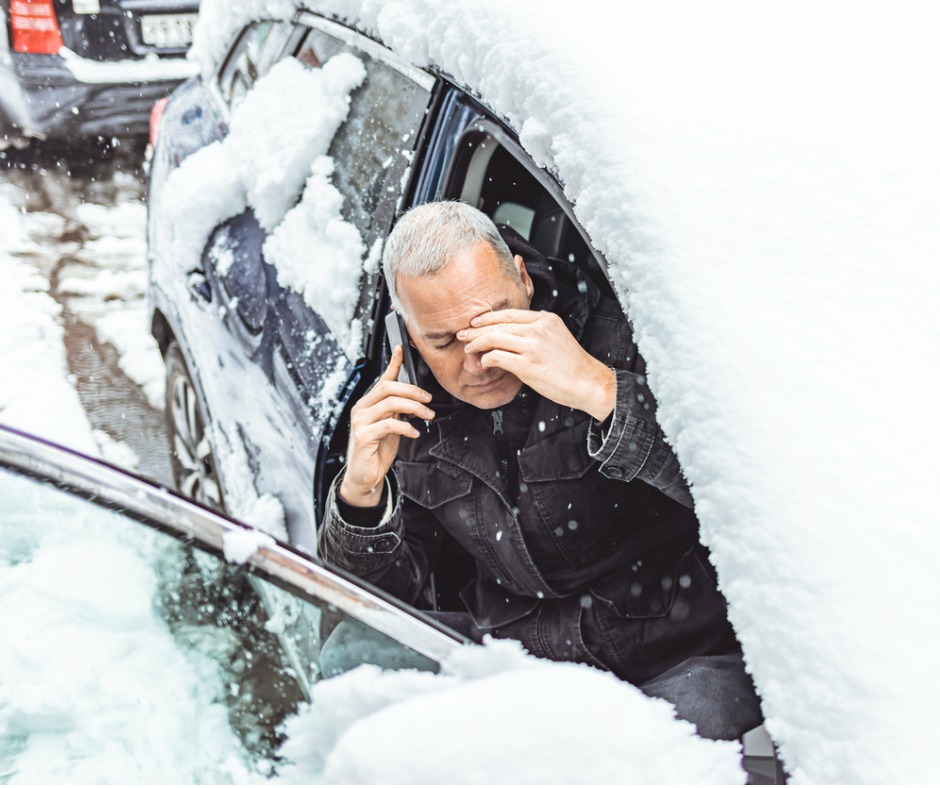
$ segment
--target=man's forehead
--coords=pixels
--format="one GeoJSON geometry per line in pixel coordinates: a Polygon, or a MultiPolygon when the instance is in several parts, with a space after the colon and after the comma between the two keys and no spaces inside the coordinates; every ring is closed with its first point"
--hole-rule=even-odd
{"type": "Polygon", "coordinates": [[[468,328],[471,320],[480,315],[493,311],[498,311],[512,307],[512,300],[506,296],[490,301],[480,301],[473,303],[468,302],[465,310],[449,315],[444,314],[424,316],[420,314],[413,315],[415,327],[423,338],[430,340],[441,339],[451,336],[461,329],[468,328]]]}

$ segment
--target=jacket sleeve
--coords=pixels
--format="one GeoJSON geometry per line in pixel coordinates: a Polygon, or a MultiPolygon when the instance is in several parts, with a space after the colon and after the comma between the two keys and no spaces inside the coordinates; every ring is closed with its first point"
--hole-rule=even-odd
{"type": "Polygon", "coordinates": [[[325,509],[326,514],[318,536],[320,557],[324,560],[350,572],[407,603],[414,603],[423,589],[439,555],[442,535],[436,520],[427,511],[415,506],[401,494],[397,478],[393,469],[385,479],[389,488],[387,509],[378,524],[371,526],[354,525],[343,519],[337,504],[337,490],[342,478],[342,473],[331,485],[325,509]]]}
{"type": "Polygon", "coordinates": [[[611,479],[630,481],[638,479],[649,484],[683,505],[691,508],[694,503],[678,462],[655,419],[656,408],[654,399],[647,385],[645,376],[616,368],[616,398],[614,410],[609,420],[602,425],[592,419],[588,435],[588,454],[599,463],[599,471],[611,479]]]}

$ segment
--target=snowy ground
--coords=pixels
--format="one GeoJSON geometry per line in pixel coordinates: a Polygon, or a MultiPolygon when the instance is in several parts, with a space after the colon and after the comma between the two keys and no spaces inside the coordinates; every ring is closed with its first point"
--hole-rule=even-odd
{"type": "Polygon", "coordinates": [[[6,298],[14,298],[16,289],[32,288],[34,304],[40,304],[56,320],[33,337],[36,345],[15,341],[12,326],[22,333],[29,324],[12,305],[0,315],[0,325],[11,327],[0,340],[19,354],[18,374],[4,377],[10,389],[0,406],[9,409],[0,418],[55,441],[86,450],[90,448],[73,431],[74,417],[58,418],[59,404],[71,398],[37,396],[37,392],[52,391],[65,382],[77,394],[92,428],[94,452],[163,483],[171,482],[162,424],[163,364],[148,328],[145,304],[145,211],[139,163],[132,155],[72,164],[82,153],[76,150],[34,148],[22,152],[11,149],[0,154],[0,209],[3,213],[3,236],[0,242],[5,268],[12,268],[13,281],[32,282],[19,288],[4,287],[6,298]],[[52,337],[56,331],[65,369],[58,382],[52,382],[52,369],[28,386],[22,377],[37,374],[32,368],[49,354],[52,337]],[[10,399],[21,398],[15,411],[10,399]]]}

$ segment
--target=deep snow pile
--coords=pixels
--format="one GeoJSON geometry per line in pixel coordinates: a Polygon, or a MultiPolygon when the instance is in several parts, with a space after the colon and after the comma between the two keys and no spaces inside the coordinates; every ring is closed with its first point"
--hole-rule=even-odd
{"type": "MultiPolygon", "coordinates": [[[[691,482],[705,542],[709,544],[775,738],[796,781],[924,780],[932,777],[932,710],[940,700],[940,682],[932,663],[939,642],[927,606],[940,592],[930,561],[940,544],[940,522],[931,494],[939,482],[934,455],[940,428],[932,397],[940,353],[940,267],[940,137],[933,84],[940,62],[935,36],[940,8],[924,3],[895,8],[849,4],[788,4],[785,10],[746,3],[627,5],[536,3],[329,0],[308,5],[358,22],[418,65],[434,64],[477,92],[513,125],[536,160],[560,174],[577,215],[611,265],[612,277],[634,323],[666,429],[691,482]]],[[[289,14],[284,0],[206,3],[195,54],[205,69],[244,17],[289,14]]]]}
{"type": "Polygon", "coordinates": [[[706,741],[697,737],[691,724],[674,720],[670,703],[645,697],[639,690],[588,666],[535,660],[512,641],[491,641],[484,647],[466,646],[444,661],[440,676],[413,671],[383,672],[369,665],[314,686],[312,702],[285,725],[288,738],[280,753],[290,761],[281,770],[281,781],[295,783],[410,784],[558,784],[741,783],[743,775],[737,763],[738,743],[706,741]]]}

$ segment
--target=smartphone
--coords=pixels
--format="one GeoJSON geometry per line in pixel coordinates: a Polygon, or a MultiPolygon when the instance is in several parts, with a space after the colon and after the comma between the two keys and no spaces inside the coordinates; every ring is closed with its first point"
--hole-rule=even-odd
{"type": "Polygon", "coordinates": [[[403,352],[403,363],[398,377],[399,381],[416,385],[415,363],[404,322],[397,312],[391,311],[385,316],[385,323],[390,352],[393,352],[396,346],[401,345],[403,352]]]}

